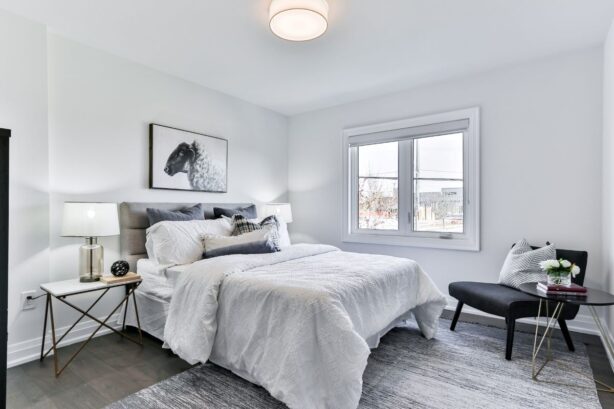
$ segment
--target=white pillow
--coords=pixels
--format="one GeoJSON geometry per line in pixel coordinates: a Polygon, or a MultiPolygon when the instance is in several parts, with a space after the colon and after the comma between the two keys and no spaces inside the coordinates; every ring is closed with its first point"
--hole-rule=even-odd
{"type": "Polygon", "coordinates": [[[159,222],[147,229],[146,234],[146,247],[149,258],[156,261],[159,264],[169,264],[174,265],[189,264],[201,259],[204,250],[201,237],[204,235],[210,234],[222,236],[230,236],[233,225],[224,218],[210,220],[172,221],[167,221],[159,222]]]}
{"type": "Polygon", "coordinates": [[[500,272],[499,283],[511,287],[517,288],[523,283],[543,281],[546,279],[546,273],[542,271],[539,262],[551,259],[556,259],[556,249],[552,244],[533,250],[528,242],[524,238],[512,247],[507,256],[500,272]]]}
{"type": "Polygon", "coordinates": [[[287,223],[279,218],[278,217],[279,225],[279,229],[278,227],[279,235],[279,242],[281,249],[291,246],[290,236],[289,235],[287,223]]]}

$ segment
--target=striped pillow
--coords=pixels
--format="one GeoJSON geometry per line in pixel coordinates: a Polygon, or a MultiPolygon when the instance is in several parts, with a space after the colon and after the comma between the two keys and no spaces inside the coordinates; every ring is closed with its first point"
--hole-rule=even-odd
{"type": "Polygon", "coordinates": [[[543,281],[546,280],[546,273],[541,270],[539,263],[549,259],[556,259],[556,249],[552,244],[533,250],[528,242],[524,238],[512,247],[506,258],[500,273],[499,283],[510,287],[517,288],[523,283],[543,281]]]}
{"type": "Polygon", "coordinates": [[[263,219],[259,222],[251,221],[242,215],[237,214],[232,217],[232,220],[234,227],[232,234],[234,236],[236,236],[254,231],[259,230],[266,226],[272,226],[279,227],[279,223],[276,216],[274,215],[269,216],[263,219]]]}
{"type": "Polygon", "coordinates": [[[237,236],[203,235],[203,241],[204,251],[203,258],[209,258],[227,255],[238,254],[253,254],[272,253],[280,250],[275,241],[276,236],[273,229],[269,228],[264,228],[237,236]]]}
{"type": "Polygon", "coordinates": [[[238,236],[247,233],[263,229],[269,229],[271,233],[274,244],[277,251],[281,250],[281,240],[279,230],[280,224],[276,216],[273,215],[266,217],[259,222],[249,220],[241,215],[233,215],[232,221],[234,226],[232,234],[234,236],[238,236]]]}

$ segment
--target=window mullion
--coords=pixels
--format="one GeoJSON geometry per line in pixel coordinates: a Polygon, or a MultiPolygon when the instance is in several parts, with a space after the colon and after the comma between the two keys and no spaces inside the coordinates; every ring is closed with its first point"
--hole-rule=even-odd
{"type": "Polygon", "coordinates": [[[409,182],[411,165],[411,150],[412,140],[404,140],[399,142],[399,174],[398,172],[399,179],[398,183],[399,191],[399,232],[404,235],[408,234],[411,230],[410,214],[411,210],[411,187],[409,182]]]}
{"type": "Polygon", "coordinates": [[[351,185],[350,194],[350,227],[352,232],[357,231],[359,223],[358,222],[358,211],[359,201],[358,197],[359,175],[359,152],[357,147],[351,147],[350,150],[350,163],[351,167],[350,171],[351,175],[350,181],[351,185]]]}
{"type": "Polygon", "coordinates": [[[415,216],[414,213],[415,210],[414,207],[415,200],[414,195],[414,170],[415,166],[414,162],[415,158],[414,151],[415,144],[414,143],[414,139],[410,139],[408,142],[409,148],[409,158],[407,170],[408,176],[407,180],[408,188],[408,198],[410,205],[408,209],[408,234],[414,233],[414,225],[413,221],[415,216]]]}

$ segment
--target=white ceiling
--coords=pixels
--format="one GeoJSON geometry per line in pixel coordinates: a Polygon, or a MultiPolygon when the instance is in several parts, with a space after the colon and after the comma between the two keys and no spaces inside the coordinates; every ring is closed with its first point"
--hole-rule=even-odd
{"type": "Polygon", "coordinates": [[[52,31],[64,36],[288,115],[374,96],[522,61],[602,43],[614,16],[614,0],[330,0],[330,29],[323,37],[308,43],[291,43],[277,38],[269,31],[267,19],[268,0],[117,0],[94,1],[74,0],[0,0],[0,7],[48,25],[52,31]]]}

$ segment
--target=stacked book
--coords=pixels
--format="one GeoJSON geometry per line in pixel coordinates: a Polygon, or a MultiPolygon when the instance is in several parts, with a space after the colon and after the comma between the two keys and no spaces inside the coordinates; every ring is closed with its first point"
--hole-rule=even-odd
{"type": "Polygon", "coordinates": [[[141,276],[138,274],[133,272],[129,272],[123,276],[103,275],[100,279],[101,282],[108,284],[118,284],[128,282],[137,281],[141,280],[141,276]]]}
{"type": "Polygon", "coordinates": [[[548,295],[554,295],[577,296],[581,297],[587,295],[587,290],[586,288],[573,283],[569,286],[557,285],[549,285],[545,282],[538,282],[537,287],[538,291],[548,295]]]}

